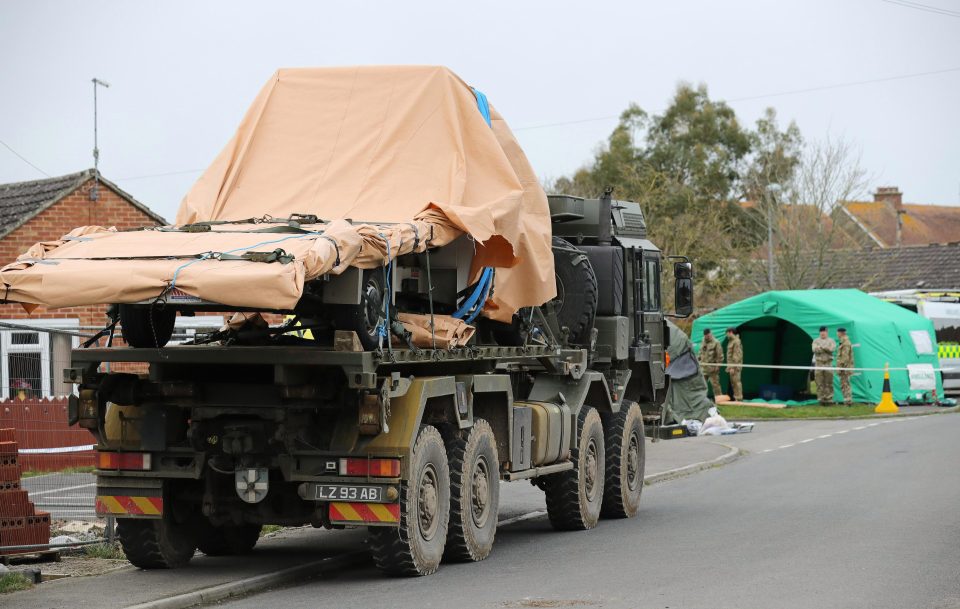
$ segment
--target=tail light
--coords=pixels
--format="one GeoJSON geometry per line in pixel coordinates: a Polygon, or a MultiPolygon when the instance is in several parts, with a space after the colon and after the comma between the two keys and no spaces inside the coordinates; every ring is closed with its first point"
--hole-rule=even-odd
{"type": "Polygon", "coordinates": [[[151,469],[151,457],[150,453],[129,453],[107,452],[97,452],[97,464],[99,469],[104,470],[137,470],[146,471],[151,469]]]}
{"type": "Polygon", "coordinates": [[[341,458],[339,464],[339,471],[340,475],[349,476],[361,476],[391,478],[396,478],[400,476],[400,459],[378,458],[367,459],[365,458],[341,458]]]}

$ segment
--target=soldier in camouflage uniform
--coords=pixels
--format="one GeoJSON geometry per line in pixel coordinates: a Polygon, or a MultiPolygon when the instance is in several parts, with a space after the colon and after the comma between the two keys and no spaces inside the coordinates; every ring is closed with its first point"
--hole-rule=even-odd
{"type": "MultiPolygon", "coordinates": [[[[841,368],[853,368],[855,364],[852,349],[852,345],[845,328],[838,328],[837,333],[839,342],[836,360],[836,367],[841,368]]],[[[849,370],[840,370],[838,372],[843,400],[844,405],[852,405],[852,392],[850,380],[853,372],[849,370]]]]}
{"type": "Polygon", "coordinates": [[[730,389],[732,396],[735,401],[742,401],[743,397],[741,378],[743,359],[743,351],[741,342],[736,329],[731,327],[726,329],[727,343],[727,371],[730,381],[730,389]]]}
{"type": "Polygon", "coordinates": [[[834,352],[836,351],[836,342],[830,338],[826,327],[821,325],[819,337],[813,341],[812,346],[816,367],[815,372],[815,380],[817,387],[818,401],[823,405],[833,404],[833,374],[832,370],[822,368],[832,368],[834,352]]]}
{"type": "Polygon", "coordinates": [[[723,363],[723,351],[720,342],[716,340],[712,334],[711,330],[708,328],[703,330],[703,340],[700,346],[699,356],[699,360],[703,374],[710,384],[713,389],[714,398],[722,394],[720,382],[720,366],[716,365],[723,363]]]}

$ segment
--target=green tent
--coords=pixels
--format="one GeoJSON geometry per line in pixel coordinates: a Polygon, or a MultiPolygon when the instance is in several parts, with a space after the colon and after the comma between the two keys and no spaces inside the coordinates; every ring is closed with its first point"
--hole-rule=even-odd
{"type": "MultiPolygon", "coordinates": [[[[828,327],[830,337],[836,340],[836,328],[845,327],[854,346],[855,367],[881,369],[889,363],[893,398],[899,400],[922,393],[923,380],[935,386],[939,396],[943,395],[941,374],[931,370],[939,368],[933,322],[906,309],[880,300],[857,290],[798,290],[767,292],[721,308],[696,320],[693,327],[693,335],[698,351],[704,328],[710,328],[716,337],[726,343],[725,330],[729,327],[739,328],[743,346],[745,364],[795,366],[810,366],[812,361],[811,343],[818,335],[820,326],[828,327]]],[[[744,368],[742,378],[745,398],[775,396],[779,399],[801,399],[808,393],[810,374],[807,370],[744,368]]],[[[883,383],[883,370],[857,372],[851,377],[854,402],[875,403],[880,400],[883,383]]],[[[834,400],[841,401],[838,375],[834,375],[834,400]]],[[[723,386],[729,386],[725,372],[720,375],[723,386]]]]}

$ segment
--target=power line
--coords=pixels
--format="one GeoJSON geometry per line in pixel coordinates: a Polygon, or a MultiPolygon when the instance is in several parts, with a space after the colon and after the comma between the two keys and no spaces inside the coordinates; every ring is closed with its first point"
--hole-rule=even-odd
{"type": "Polygon", "coordinates": [[[731,103],[745,101],[803,93],[856,86],[875,83],[907,79],[940,74],[960,71],[960,67],[954,67],[954,68],[918,73],[880,78],[821,86],[760,95],[737,98],[726,100],[731,103]]]}
{"type": "Polygon", "coordinates": [[[1,140],[0,139],[0,143],[16,156],[24,162],[29,165],[33,168],[47,177],[52,177],[51,175],[44,171],[24,157],[10,146],[1,140]]]}
{"type": "Polygon", "coordinates": [[[901,6],[907,8],[948,16],[960,18],[960,12],[929,5],[919,3],[908,0],[880,0],[884,2],[901,6]]]}
{"type": "MultiPolygon", "coordinates": [[[[895,76],[833,84],[800,89],[735,98],[724,100],[728,103],[733,103],[819,91],[851,87],[869,84],[914,78],[960,71],[960,66],[954,68],[895,76]]],[[[581,119],[513,128],[513,131],[519,131],[539,129],[615,119],[619,118],[619,115],[609,115],[607,116],[581,119]]]]}
{"type": "Polygon", "coordinates": [[[117,178],[117,181],[124,181],[137,180],[158,177],[197,173],[204,171],[204,169],[194,169],[190,170],[185,170],[168,172],[151,174],[142,175],[129,177],[117,178]]]}

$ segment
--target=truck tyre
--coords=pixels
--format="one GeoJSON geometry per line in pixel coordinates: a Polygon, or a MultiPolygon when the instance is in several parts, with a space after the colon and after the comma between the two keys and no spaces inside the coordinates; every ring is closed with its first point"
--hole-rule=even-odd
{"type": "Polygon", "coordinates": [[[634,517],[638,513],[644,480],[645,456],[645,438],[642,411],[636,402],[624,401],[619,413],[605,413],[600,416],[603,423],[606,451],[606,474],[601,516],[605,518],[625,518],[634,517]]]}
{"type": "Polygon", "coordinates": [[[568,341],[572,344],[588,345],[598,303],[598,285],[595,273],[587,255],[565,240],[554,236],[552,241],[555,269],[557,295],[553,302],[556,308],[557,319],[561,327],[567,327],[569,331],[568,341]]]}
{"type": "Polygon", "coordinates": [[[258,541],[262,526],[257,524],[248,524],[215,526],[205,519],[199,526],[197,545],[200,551],[209,556],[225,556],[240,555],[250,553],[258,541]]]}
{"type": "MultiPolygon", "coordinates": [[[[360,304],[339,306],[335,315],[336,324],[338,329],[355,331],[365,351],[375,350],[380,346],[379,329],[385,320],[384,301],[386,294],[384,272],[382,268],[363,270],[360,300],[360,304]]],[[[383,340],[389,340],[389,335],[383,340]]]]}
{"type": "Polygon", "coordinates": [[[376,565],[383,571],[392,575],[421,576],[435,572],[440,564],[446,544],[450,510],[450,476],[445,447],[439,431],[434,426],[424,425],[420,430],[411,456],[409,479],[401,484],[400,501],[400,527],[369,527],[369,546],[376,565]]]}
{"type": "Polygon", "coordinates": [[[571,460],[575,464],[573,469],[550,475],[545,478],[545,491],[548,516],[553,527],[558,530],[584,530],[594,528],[599,519],[604,492],[605,472],[605,449],[603,427],[598,413],[593,407],[583,406],[578,419],[579,436],[577,447],[571,451],[571,460]]]}
{"type": "Polygon", "coordinates": [[[197,546],[195,529],[188,523],[175,523],[169,515],[165,514],[161,519],[143,519],[117,518],[117,536],[126,557],[130,563],[139,568],[148,570],[153,569],[177,568],[185,565],[193,556],[197,546]]]}
{"type": "Polygon", "coordinates": [[[148,305],[143,306],[126,304],[119,304],[119,313],[121,328],[121,334],[127,344],[133,347],[142,348],[157,348],[165,346],[172,336],[176,319],[176,310],[170,306],[164,307],[148,305]]]}
{"type": "Polygon", "coordinates": [[[489,424],[483,419],[475,419],[473,427],[465,437],[459,433],[451,436],[446,443],[450,472],[451,494],[450,520],[444,559],[451,561],[467,562],[484,560],[492,550],[497,527],[499,492],[499,463],[494,434],[489,424]]]}

